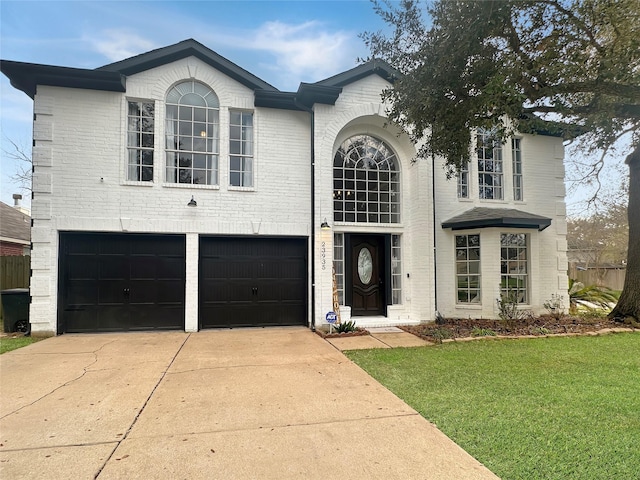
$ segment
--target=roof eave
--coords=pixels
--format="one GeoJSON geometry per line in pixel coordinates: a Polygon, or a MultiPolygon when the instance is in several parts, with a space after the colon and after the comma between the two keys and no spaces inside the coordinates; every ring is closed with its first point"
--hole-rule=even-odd
{"type": "Polygon", "coordinates": [[[126,92],[126,77],[117,72],[89,70],[38,64],[2,60],[0,64],[0,71],[9,78],[12,86],[26,94],[33,99],[36,93],[38,85],[120,92],[126,92]]]}
{"type": "Polygon", "coordinates": [[[551,225],[551,219],[511,218],[505,217],[477,220],[455,221],[442,222],[442,229],[450,228],[453,230],[462,230],[498,227],[503,228],[537,229],[538,231],[542,231],[551,225]]]}
{"type": "Polygon", "coordinates": [[[390,83],[394,83],[395,79],[399,78],[401,74],[386,62],[379,59],[374,59],[357,66],[351,69],[315,83],[314,85],[318,85],[342,87],[366,77],[374,74],[379,76],[390,83]]]}

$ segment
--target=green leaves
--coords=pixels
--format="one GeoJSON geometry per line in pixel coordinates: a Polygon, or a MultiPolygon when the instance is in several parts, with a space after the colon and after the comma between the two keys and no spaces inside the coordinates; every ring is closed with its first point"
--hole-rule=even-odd
{"type": "Polygon", "coordinates": [[[375,2],[376,9],[395,31],[389,37],[379,33],[363,35],[373,56],[384,58],[404,75],[383,97],[391,103],[390,118],[413,133],[413,140],[425,140],[419,156],[442,155],[455,168],[469,159],[470,129],[497,127],[502,136],[509,136],[516,128],[523,132],[541,131],[573,138],[587,131],[593,133],[590,139],[597,148],[610,145],[626,129],[638,130],[640,123],[640,2],[636,0],[617,0],[473,1],[454,1],[439,0],[424,8],[416,1],[402,1],[399,7],[389,2],[375,2]],[[540,117],[555,121],[547,124],[540,117]]]}

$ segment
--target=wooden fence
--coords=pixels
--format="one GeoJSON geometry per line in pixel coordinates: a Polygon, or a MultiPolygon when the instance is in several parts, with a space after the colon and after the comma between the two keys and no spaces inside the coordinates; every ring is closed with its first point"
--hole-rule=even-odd
{"type": "MultiPolygon", "coordinates": [[[[15,288],[28,288],[30,281],[30,256],[0,256],[0,291],[15,288]]],[[[4,330],[4,313],[0,302],[0,330],[4,330]]]]}
{"type": "Polygon", "coordinates": [[[608,268],[592,268],[585,270],[578,270],[574,263],[569,266],[569,277],[577,280],[581,282],[586,286],[593,285],[604,286],[616,290],[622,290],[624,285],[625,275],[626,269],[608,268]]]}

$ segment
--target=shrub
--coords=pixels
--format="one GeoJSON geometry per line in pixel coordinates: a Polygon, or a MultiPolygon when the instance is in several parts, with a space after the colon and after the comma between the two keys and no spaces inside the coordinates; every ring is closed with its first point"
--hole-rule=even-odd
{"type": "Polygon", "coordinates": [[[577,313],[579,306],[586,308],[587,310],[594,311],[599,308],[609,312],[613,304],[616,304],[619,298],[620,293],[606,287],[602,287],[594,285],[586,286],[581,282],[574,279],[569,279],[569,288],[570,310],[572,314],[577,313]]]}
{"type": "Polygon", "coordinates": [[[542,326],[537,326],[539,327],[534,327],[530,329],[530,332],[533,334],[542,335],[546,335],[551,333],[550,330],[542,326]]]}
{"type": "Polygon", "coordinates": [[[333,331],[336,333],[345,333],[354,332],[358,330],[356,326],[355,321],[346,321],[348,322],[341,323],[333,326],[333,331]]]}
{"type": "Polygon", "coordinates": [[[438,344],[441,344],[444,339],[454,338],[454,334],[448,328],[440,327],[435,329],[431,332],[431,335],[438,344]]]}
{"type": "Polygon", "coordinates": [[[496,336],[496,332],[492,330],[487,328],[482,328],[476,327],[472,329],[471,333],[470,333],[472,337],[492,336],[496,336]]]}
{"type": "Polygon", "coordinates": [[[564,307],[563,296],[559,295],[552,294],[551,299],[544,302],[543,306],[549,313],[552,317],[558,320],[564,315],[565,305],[564,307]]]}
{"type": "Polygon", "coordinates": [[[510,293],[500,295],[500,298],[496,299],[498,310],[498,315],[508,330],[510,330],[514,328],[517,321],[522,320],[530,316],[530,311],[519,309],[517,300],[515,294],[508,292],[510,293]]]}

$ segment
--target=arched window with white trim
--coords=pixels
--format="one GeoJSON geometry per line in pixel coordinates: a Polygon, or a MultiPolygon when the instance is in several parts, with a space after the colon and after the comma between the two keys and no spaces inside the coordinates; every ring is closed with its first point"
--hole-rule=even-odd
{"type": "Polygon", "coordinates": [[[190,80],[176,84],[168,93],[166,99],[165,143],[166,159],[165,179],[167,183],[218,185],[219,153],[219,101],[215,93],[208,86],[196,81],[190,80]]]}
{"type": "Polygon", "coordinates": [[[343,142],[338,149],[334,157],[333,183],[334,221],[339,222],[375,223],[400,223],[400,175],[396,154],[384,141],[368,135],[356,135],[343,142]]]}

